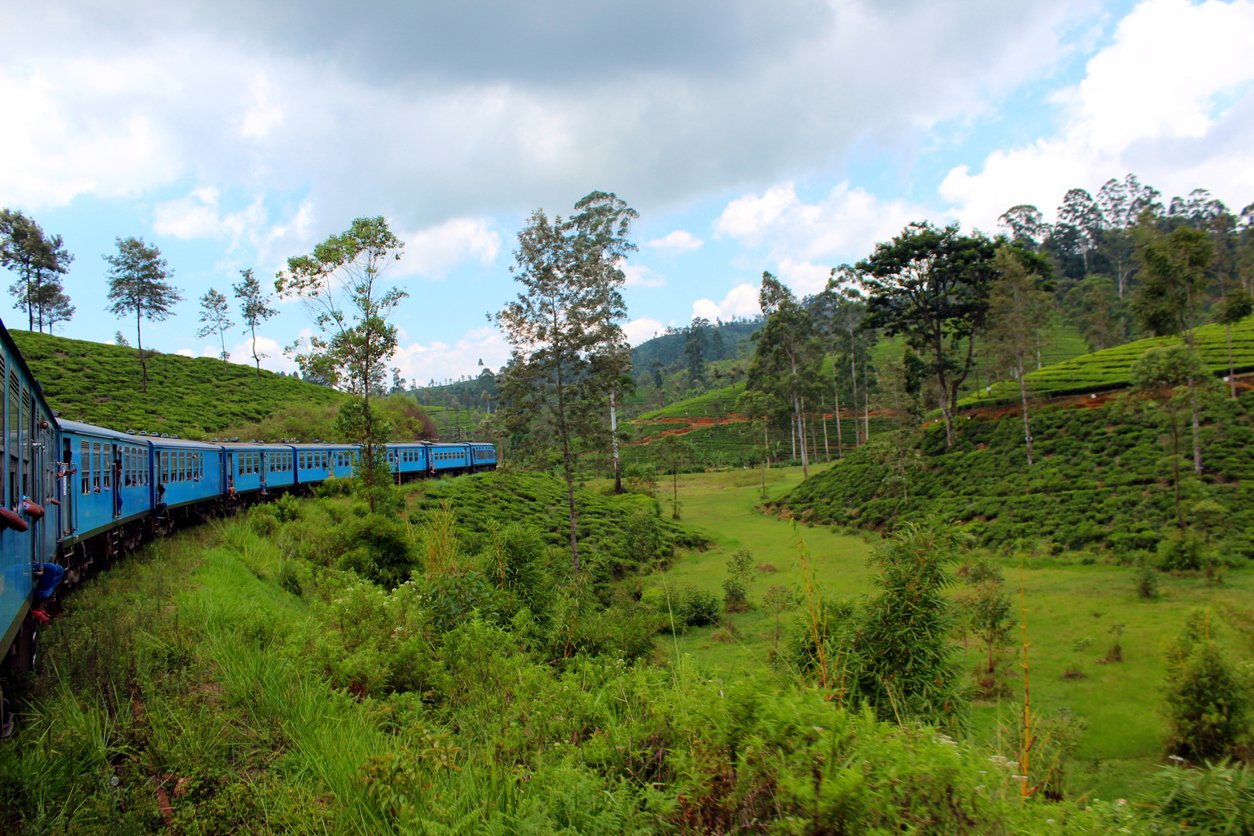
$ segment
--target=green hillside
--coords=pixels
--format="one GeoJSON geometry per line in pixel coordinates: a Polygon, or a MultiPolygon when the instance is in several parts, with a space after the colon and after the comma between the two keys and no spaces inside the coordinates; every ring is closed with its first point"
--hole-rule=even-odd
{"type": "MultiPolygon", "coordinates": [[[[1142,339],[1047,366],[1029,373],[1026,378],[1033,396],[1047,397],[1123,388],[1129,384],[1131,368],[1146,351],[1153,347],[1181,343],[1180,337],[1142,339]]],[[[1228,348],[1225,327],[1211,323],[1195,330],[1195,345],[1204,362],[1217,373],[1227,374],[1228,368],[1228,348]]],[[[1254,317],[1248,317],[1231,328],[1232,350],[1236,372],[1254,371],[1254,317]]],[[[1019,400],[1018,386],[1014,381],[1004,380],[966,398],[960,403],[965,406],[1010,402],[1019,400]]]]}
{"type": "MultiPolygon", "coordinates": [[[[346,396],[339,391],[269,372],[212,359],[155,353],[148,355],[148,389],[144,392],[136,349],[21,331],[10,332],[53,407],[65,418],[119,429],[171,434],[187,438],[234,437],[270,441],[288,438],[335,440],[335,417],[346,396]]],[[[391,398],[382,407],[401,438],[425,437],[434,431],[420,408],[407,398],[391,398]]]]}
{"type": "MultiPolygon", "coordinates": [[[[959,522],[986,545],[1008,547],[1018,543],[1034,543],[1045,552],[1105,548],[1124,554],[1153,550],[1176,525],[1166,426],[1160,413],[1141,400],[1125,397],[1083,408],[1056,406],[1033,416],[1036,462],[1029,468],[1025,461],[1020,417],[1013,413],[993,418],[970,415],[960,423],[957,447],[946,453],[940,426],[928,426],[919,444],[903,444],[893,435],[876,438],[840,463],[800,485],[779,503],[778,509],[808,521],[878,529],[933,514],[959,522]]],[[[1215,503],[1222,512],[1207,535],[1225,543],[1229,553],[1254,557],[1254,423],[1254,391],[1246,389],[1238,403],[1222,397],[1206,407],[1202,429],[1204,476],[1195,478],[1185,462],[1183,492],[1185,510],[1192,518],[1201,503],[1215,503]]]]}

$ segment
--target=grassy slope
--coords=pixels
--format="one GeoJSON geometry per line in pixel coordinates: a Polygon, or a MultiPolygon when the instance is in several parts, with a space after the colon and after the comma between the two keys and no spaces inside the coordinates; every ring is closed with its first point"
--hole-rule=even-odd
{"type": "MultiPolygon", "coordinates": [[[[1071,795],[1087,792],[1104,799],[1132,796],[1161,761],[1166,728],[1161,689],[1165,675],[1163,649],[1175,637],[1189,612],[1206,607],[1215,609],[1214,630],[1232,660],[1247,659],[1254,650],[1254,570],[1232,571],[1222,586],[1209,585],[1202,577],[1162,577],[1162,598],[1149,602],[1136,597],[1133,569],[1106,565],[1060,564],[1011,558],[1004,563],[1009,592],[1023,584],[1031,650],[1032,705],[1037,712],[1070,711],[1087,723],[1070,777],[1071,795]],[[1123,664],[1100,664],[1113,640],[1112,626],[1123,623],[1123,664]]],[[[749,548],[757,565],[769,563],[778,571],[755,573],[747,596],[756,609],[728,617],[733,627],[694,628],[674,641],[659,640],[659,657],[671,661],[687,657],[728,677],[748,673],[766,664],[774,645],[775,618],[760,603],[771,585],[785,585],[800,592],[806,587],[799,557],[803,548],[811,560],[816,586],[825,598],[842,601],[872,591],[872,570],[867,563],[874,541],[864,537],[844,535],[757,513],[759,474],[737,472],[681,476],[680,493],[685,522],[712,539],[708,551],[687,553],[655,584],[675,594],[689,584],[721,596],[728,558],[737,548],[749,548]]],[[[977,707],[972,719],[975,735],[994,741],[998,716],[1016,709],[1023,689],[1021,677],[1008,651],[1001,664],[1009,673],[1009,698],[977,707]]],[[[769,494],[776,498],[800,483],[799,467],[769,473],[769,494]]],[[[961,650],[964,670],[974,670],[983,651],[973,645],[961,650]]],[[[782,615],[785,634],[796,628],[802,605],[782,615]]]]}
{"type": "Polygon", "coordinates": [[[298,407],[335,407],[345,399],[342,393],[264,371],[259,378],[254,368],[207,358],[188,358],[176,355],[154,354],[148,359],[148,390],[142,390],[138,356],[134,349],[13,330],[12,335],[40,383],[48,400],[64,417],[124,430],[134,429],[197,438],[206,437],[298,407]]]}
{"type": "MultiPolygon", "coordinates": [[[[52,405],[63,417],[117,429],[166,433],[187,438],[235,437],[262,441],[297,440],[340,440],[335,429],[337,413],[347,397],[343,393],[263,370],[259,377],[254,369],[209,358],[188,358],[177,355],[154,354],[149,357],[148,391],[142,389],[137,352],[133,349],[14,330],[13,336],[52,405]]],[[[411,398],[395,396],[376,401],[382,416],[393,425],[393,438],[428,438],[437,430],[411,398]]]]}
{"type": "MultiPolygon", "coordinates": [[[[0,761],[0,822],[20,832],[375,832],[435,830],[509,832],[671,832],[691,829],[742,789],[763,823],[802,827],[821,800],[832,831],[901,830],[924,823],[990,832],[1036,832],[1048,817],[1066,820],[1074,832],[1089,832],[1121,812],[1021,806],[1007,772],[988,775],[983,752],[834,711],[820,693],[759,679],[742,683],[634,667],[613,658],[544,665],[519,650],[520,637],[470,617],[441,636],[423,634],[417,657],[432,669],[426,690],[361,694],[333,684],[327,663],[370,663],[369,654],[407,645],[424,623],[404,617],[425,608],[423,596],[387,596],[354,578],[325,573],[294,586],[290,532],[274,531],[274,512],[262,507],[247,518],[205,526],[143,550],[75,593],[52,634],[39,694],[8,760],[0,761]],[[352,637],[362,643],[351,660],[322,646],[352,637]],[[817,798],[816,769],[821,769],[834,798],[817,798]],[[735,764],[738,783],[727,783],[727,766],[735,764]],[[938,823],[933,811],[956,811],[938,823]],[[158,799],[169,805],[164,823],[158,799]]],[[[319,528],[346,511],[302,502],[293,525],[319,528]]],[[[729,485],[734,507],[742,507],[743,491],[729,485]]]]}
{"type": "MultiPolygon", "coordinates": [[[[1033,394],[1041,398],[1122,388],[1128,385],[1132,366],[1151,347],[1180,343],[1181,339],[1172,337],[1142,339],[1047,366],[1029,373],[1026,379],[1033,394]]],[[[1211,324],[1196,328],[1195,345],[1204,362],[1218,374],[1226,374],[1229,369],[1227,335],[1224,326],[1211,324]]],[[[1237,372],[1254,371],[1254,317],[1249,317],[1232,327],[1231,334],[1234,365],[1237,372]]],[[[1017,401],[1019,397],[1018,386],[1012,381],[1002,381],[963,400],[962,405],[973,405],[1017,401]]]]}
{"type": "MultiPolygon", "coordinates": [[[[959,440],[953,451],[945,452],[939,426],[928,427],[920,456],[909,463],[909,495],[885,467],[898,459],[892,446],[883,440],[854,451],[842,464],[798,487],[780,503],[790,513],[813,521],[877,528],[930,513],[966,524],[985,544],[1007,546],[1023,541],[1056,551],[1106,545],[1124,553],[1152,549],[1175,522],[1163,418],[1143,402],[1119,398],[1093,408],[1058,407],[1038,411],[1032,420],[1036,463],[1027,469],[1022,448],[1022,425],[1017,415],[959,421],[959,440]]],[[[1246,391],[1239,404],[1222,398],[1206,410],[1202,433],[1205,476],[1199,480],[1182,464],[1185,511],[1204,498],[1216,501],[1228,511],[1224,525],[1233,552],[1254,555],[1254,444],[1254,391],[1246,391]]],[[[1188,430],[1182,433],[1183,455],[1187,458],[1188,430]]]]}

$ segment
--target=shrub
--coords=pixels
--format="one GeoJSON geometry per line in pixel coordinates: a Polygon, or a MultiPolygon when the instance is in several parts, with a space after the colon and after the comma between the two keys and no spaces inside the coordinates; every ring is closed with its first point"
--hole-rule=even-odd
{"type": "Polygon", "coordinates": [[[740,549],[733,553],[727,562],[728,578],[723,582],[724,596],[724,608],[728,613],[741,612],[751,609],[747,594],[747,587],[751,576],[753,561],[751,553],[745,549],[740,549]]]}
{"type": "Polygon", "coordinates": [[[351,517],[338,527],[339,553],[336,563],[339,568],[350,570],[388,589],[394,588],[409,578],[415,564],[408,534],[403,523],[394,517],[377,514],[368,514],[358,517],[351,517]]]}
{"type": "Polygon", "coordinates": [[[718,599],[714,594],[689,586],[683,593],[676,612],[677,620],[688,626],[704,626],[718,623],[720,614],[720,607],[718,599]]]}
{"type": "Polygon", "coordinates": [[[1152,563],[1144,554],[1137,558],[1136,565],[1136,583],[1138,595],[1143,599],[1152,600],[1157,598],[1159,593],[1157,573],[1152,563]]]}
{"type": "Polygon", "coordinates": [[[1190,530],[1172,532],[1160,542],[1158,549],[1159,564],[1166,571],[1195,571],[1203,568],[1205,545],[1204,538],[1190,530]]]}
{"type": "Polygon", "coordinates": [[[1152,812],[1151,821],[1187,823],[1187,830],[1199,833],[1254,833],[1254,774],[1249,765],[1233,765],[1220,763],[1192,769],[1170,767],[1160,770],[1154,779],[1151,790],[1143,800],[1144,807],[1152,812]]]}
{"type": "Polygon", "coordinates": [[[482,616],[489,619],[495,614],[496,606],[493,588],[479,572],[471,571],[443,574],[428,578],[421,597],[424,614],[434,630],[439,633],[445,633],[468,621],[476,610],[482,616]]]}
{"type": "Polygon", "coordinates": [[[1171,753],[1196,763],[1219,759],[1235,753],[1246,732],[1246,713],[1248,701],[1243,684],[1237,678],[1216,644],[1209,636],[1209,622],[1206,615],[1199,612],[1190,617],[1178,639],[1168,653],[1168,675],[1166,693],[1167,712],[1171,729],[1167,747],[1171,753]]]}

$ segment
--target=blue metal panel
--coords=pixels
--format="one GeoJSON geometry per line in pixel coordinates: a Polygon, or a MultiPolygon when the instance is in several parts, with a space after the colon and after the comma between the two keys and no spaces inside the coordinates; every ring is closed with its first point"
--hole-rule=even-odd
{"type": "Polygon", "coordinates": [[[178,439],[152,438],[152,501],[174,508],[219,497],[223,492],[221,465],[221,446],[178,439]]]}
{"type": "Polygon", "coordinates": [[[417,473],[425,473],[428,469],[428,448],[423,443],[403,443],[399,444],[387,444],[389,462],[394,473],[408,474],[417,473]]]}
{"type": "Polygon", "coordinates": [[[431,445],[430,452],[434,460],[434,472],[458,471],[468,469],[470,465],[470,456],[469,445],[465,443],[436,443],[431,445]]]}
{"type": "Polygon", "coordinates": [[[0,467],[4,476],[0,482],[0,501],[7,513],[15,515],[12,526],[6,523],[0,531],[0,654],[5,653],[17,634],[30,604],[32,588],[32,565],[53,560],[59,519],[57,508],[50,500],[59,501],[56,482],[57,429],[54,416],[33,376],[7,331],[0,322],[0,436],[0,467]],[[46,509],[42,517],[28,502],[32,502],[46,509]]]}
{"type": "Polygon", "coordinates": [[[356,446],[341,444],[297,444],[290,447],[294,452],[296,460],[297,479],[300,484],[318,483],[332,477],[339,478],[350,478],[353,471],[349,463],[358,453],[356,446]]]}

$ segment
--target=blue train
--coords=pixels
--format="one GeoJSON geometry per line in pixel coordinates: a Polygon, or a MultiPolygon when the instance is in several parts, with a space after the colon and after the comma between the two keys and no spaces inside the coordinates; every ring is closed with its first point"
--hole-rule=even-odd
{"type": "MultiPolygon", "coordinates": [[[[0,383],[3,387],[3,458],[6,476],[0,511],[0,672],[27,670],[33,662],[38,626],[49,619],[43,605],[61,584],[76,582],[88,568],[131,550],[153,536],[166,533],[182,522],[336,478],[352,477],[360,451],[355,445],[328,443],[271,444],[230,442],[212,443],[127,433],[56,417],[7,330],[0,321],[0,383]]],[[[498,459],[494,444],[412,441],[385,444],[384,455],[397,481],[495,469],[498,459]]],[[[6,729],[8,712],[0,689],[0,734],[6,729]]]]}

